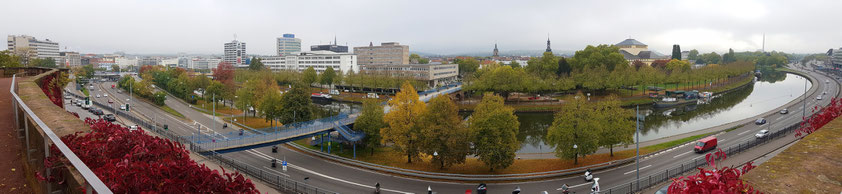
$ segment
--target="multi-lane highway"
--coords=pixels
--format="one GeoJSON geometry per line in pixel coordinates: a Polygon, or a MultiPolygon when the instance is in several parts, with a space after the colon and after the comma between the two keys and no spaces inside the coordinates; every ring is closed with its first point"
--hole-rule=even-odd
{"type": "MultiPolygon", "coordinates": [[[[276,153],[271,153],[270,148],[267,147],[226,154],[228,156],[277,174],[330,190],[345,193],[372,193],[375,183],[381,183],[383,193],[426,193],[429,185],[437,193],[463,193],[468,189],[475,190],[477,183],[448,183],[401,177],[343,165],[287,149],[283,147],[276,153]],[[278,168],[271,168],[269,160],[274,159],[286,159],[291,167],[285,172],[278,168]]],[[[201,133],[223,133],[239,130],[234,128],[222,129],[218,118],[215,124],[209,115],[194,110],[184,103],[170,96],[165,103],[190,119],[180,119],[150,105],[134,100],[132,112],[150,120],[169,125],[171,130],[182,135],[191,135],[197,132],[197,123],[205,128],[215,126],[213,130],[202,130],[201,133]]],[[[753,118],[765,117],[768,122],[763,125],[756,125],[751,122],[735,130],[717,135],[720,147],[728,147],[751,139],[758,130],[765,129],[777,130],[800,121],[803,108],[802,97],[782,107],[789,110],[789,114],[777,114],[778,109],[753,118]]],[[[591,184],[586,182],[579,176],[529,182],[488,184],[489,193],[509,193],[516,187],[520,187],[524,193],[537,193],[543,191],[559,193],[556,189],[565,184],[572,186],[572,191],[580,193],[588,193],[591,184]]],[[[640,160],[641,176],[661,171],[683,162],[704,156],[692,152],[692,146],[686,145],[640,160]]],[[[814,91],[806,99],[808,109],[816,105],[825,106],[833,96],[837,95],[839,84],[828,77],[814,72],[807,72],[819,81],[813,83],[814,91]],[[815,100],[818,95],[823,95],[823,100],[815,100]]],[[[626,165],[612,169],[596,172],[595,176],[601,178],[600,185],[605,189],[634,180],[635,172],[635,165],[626,165]]],[[[125,93],[119,93],[111,87],[112,82],[98,84],[98,89],[91,92],[92,95],[104,93],[110,94],[108,98],[91,98],[101,102],[107,102],[109,98],[120,104],[125,104],[129,96],[125,93]]],[[[769,144],[784,144],[792,141],[795,137],[789,136],[775,140],[769,144]]]]}

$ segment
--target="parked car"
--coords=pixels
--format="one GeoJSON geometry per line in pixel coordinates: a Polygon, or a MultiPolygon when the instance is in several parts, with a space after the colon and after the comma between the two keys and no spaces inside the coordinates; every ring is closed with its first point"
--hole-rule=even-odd
{"type": "Polygon", "coordinates": [[[84,104],[80,107],[83,109],[87,110],[91,108],[91,106],[87,104],[84,104]]]}
{"type": "Polygon", "coordinates": [[[694,148],[694,151],[698,153],[702,153],[716,148],[717,144],[717,139],[715,136],[711,136],[698,140],[694,148]]]}
{"type": "Polygon", "coordinates": [[[108,103],[112,103],[114,102],[110,99],[108,99],[108,103]]]}
{"type": "Polygon", "coordinates": [[[755,122],[755,124],[760,125],[762,125],[766,123],[766,119],[764,118],[758,118],[755,122]]]}
{"type": "Polygon", "coordinates": [[[100,98],[101,97],[98,93],[96,96],[96,98],[100,98]]]}
{"type": "Polygon", "coordinates": [[[92,107],[88,109],[88,112],[93,113],[98,109],[94,107],[92,107]]]}
{"type": "Polygon", "coordinates": [[[780,112],[780,114],[788,114],[788,109],[784,108],[786,109],[782,109],[780,112]]]}
{"type": "Polygon", "coordinates": [[[112,122],[116,121],[116,117],[112,114],[106,114],[103,118],[107,121],[112,122]]]}
{"type": "Polygon", "coordinates": [[[770,132],[769,131],[769,130],[764,129],[762,130],[761,130],[757,133],[755,134],[756,138],[761,139],[759,138],[764,138],[768,136],[770,132]]]}
{"type": "Polygon", "coordinates": [[[96,109],[93,113],[94,115],[98,115],[99,116],[104,115],[104,113],[102,109],[96,109]]]}
{"type": "Polygon", "coordinates": [[[69,95],[67,95],[66,94],[65,99],[71,99],[73,98],[69,95]]]}

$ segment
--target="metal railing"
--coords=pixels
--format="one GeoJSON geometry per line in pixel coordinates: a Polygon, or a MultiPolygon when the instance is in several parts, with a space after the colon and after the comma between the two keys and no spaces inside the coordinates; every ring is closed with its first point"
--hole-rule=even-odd
{"type": "MultiPolygon", "coordinates": [[[[50,153],[50,144],[55,145],[70,163],[82,176],[85,180],[86,193],[91,193],[95,191],[102,194],[110,194],[112,192],[92,171],[88,166],[84,164],[78,156],[74,154],[72,150],[59,138],[52,129],[48,126],[27,106],[17,94],[16,81],[16,75],[13,75],[9,92],[10,92],[14,99],[12,102],[14,108],[16,121],[15,126],[19,129],[22,124],[25,132],[27,156],[28,159],[32,158],[30,148],[30,140],[29,136],[30,132],[30,124],[27,123],[20,123],[18,112],[21,108],[25,114],[21,116],[28,117],[39,128],[43,131],[44,135],[48,137],[43,140],[45,158],[49,157],[50,153]]],[[[52,193],[50,183],[47,183],[47,193],[52,193]]],[[[46,170],[46,175],[50,177],[51,171],[48,167],[46,170]]],[[[25,118],[23,122],[29,122],[25,118]]]]}
{"type": "MultiPolygon", "coordinates": [[[[248,164],[210,150],[207,150],[196,144],[189,139],[190,136],[181,136],[154,123],[137,117],[124,111],[117,111],[115,114],[133,123],[138,125],[142,128],[155,133],[163,137],[182,144],[193,153],[209,153],[205,157],[222,165],[227,166],[252,177],[260,180],[277,189],[294,193],[315,194],[332,194],[339,193],[294,180],[273,172],[248,164]]],[[[94,105],[104,108],[111,108],[107,104],[103,104],[92,100],[94,105]]],[[[78,98],[83,98],[83,96],[68,92],[68,93],[78,98]]]]}
{"type": "MultiPolygon", "coordinates": [[[[615,193],[635,193],[669,180],[673,177],[681,175],[687,172],[695,170],[699,167],[707,165],[707,161],[703,158],[698,158],[693,160],[687,161],[660,172],[653,173],[647,176],[643,176],[639,179],[615,186],[606,190],[602,190],[602,193],[606,193],[610,194],[615,193]]],[[[721,150],[730,156],[734,154],[748,150],[750,148],[767,143],[773,140],[787,135],[800,127],[800,123],[796,123],[785,128],[771,133],[768,137],[756,139],[751,139],[745,142],[737,144],[721,150]]]]}
{"type": "Polygon", "coordinates": [[[250,145],[299,137],[331,130],[334,128],[334,122],[339,121],[346,123],[352,122],[355,118],[343,114],[335,116],[309,121],[289,124],[279,128],[273,132],[268,132],[265,134],[257,134],[224,136],[220,137],[204,135],[185,136],[184,138],[190,139],[199,146],[209,150],[215,150],[241,147],[250,145]]]}

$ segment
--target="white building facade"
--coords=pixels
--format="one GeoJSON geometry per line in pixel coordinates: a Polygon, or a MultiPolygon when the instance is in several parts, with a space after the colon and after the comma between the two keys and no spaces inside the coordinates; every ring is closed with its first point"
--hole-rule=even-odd
{"type": "Polygon", "coordinates": [[[198,58],[192,58],[188,66],[188,68],[193,69],[202,69],[200,70],[216,68],[220,62],[224,61],[222,59],[218,59],[198,58]]]}
{"type": "Polygon", "coordinates": [[[59,43],[50,41],[49,39],[43,40],[45,41],[38,40],[31,36],[23,35],[9,35],[7,41],[8,50],[12,51],[15,54],[23,57],[24,62],[28,62],[28,58],[43,58],[41,59],[51,58],[58,64],[63,62],[60,56],[59,47],[59,43]]]}
{"type": "Polygon", "coordinates": [[[228,43],[225,43],[224,48],[224,56],[223,60],[228,63],[233,65],[235,67],[247,67],[246,58],[247,60],[246,46],[246,42],[240,42],[236,40],[228,43]]]}
{"type": "Polygon", "coordinates": [[[301,39],[297,38],[296,39],[294,34],[283,34],[282,37],[278,37],[276,43],[277,56],[283,56],[292,55],[293,53],[297,53],[301,52],[301,39]]]}
{"type": "Polygon", "coordinates": [[[359,66],[357,63],[357,56],[349,53],[339,53],[328,51],[315,51],[311,52],[306,52],[292,53],[291,55],[266,57],[261,58],[261,62],[268,68],[274,71],[295,71],[302,72],[312,66],[318,73],[322,73],[329,67],[333,68],[336,71],[340,71],[346,73],[350,71],[359,72],[359,66]]]}

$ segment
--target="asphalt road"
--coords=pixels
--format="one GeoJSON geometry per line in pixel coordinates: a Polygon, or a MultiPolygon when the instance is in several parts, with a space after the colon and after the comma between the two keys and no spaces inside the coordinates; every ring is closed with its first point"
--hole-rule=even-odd
{"type": "MultiPolygon", "coordinates": [[[[380,182],[384,193],[426,193],[429,185],[436,193],[464,193],[467,189],[474,190],[477,184],[471,183],[453,183],[437,182],[400,177],[338,164],[281,147],[278,153],[271,153],[270,147],[261,148],[226,154],[228,156],[277,174],[327,189],[343,193],[372,193],[375,183],[380,182]],[[290,163],[289,171],[284,172],[279,168],[270,168],[270,158],[285,159],[290,163]]],[[[167,105],[185,115],[189,120],[179,119],[151,105],[143,103],[134,103],[132,112],[159,123],[168,124],[174,132],[184,135],[193,135],[197,130],[194,121],[204,126],[215,126],[208,115],[192,109],[182,102],[168,96],[167,105]]],[[[763,125],[747,124],[740,128],[727,133],[718,135],[719,147],[723,148],[752,139],[757,131],[771,127],[773,131],[801,121],[802,103],[790,103],[789,114],[780,114],[772,113],[754,117],[765,117],[768,122],[763,125]]],[[[580,176],[548,180],[516,183],[488,184],[488,193],[509,193],[518,185],[524,193],[537,193],[544,191],[559,193],[556,189],[562,184],[569,184],[576,193],[588,193],[591,184],[586,182],[580,176]]],[[[676,149],[658,154],[640,161],[641,177],[664,170],[680,163],[704,156],[692,152],[692,146],[686,145],[676,149]]],[[[594,173],[600,180],[601,189],[605,189],[634,180],[635,165],[631,164],[594,173]]],[[[823,81],[831,78],[815,73],[809,73],[819,81],[813,85],[818,90],[807,98],[807,107],[827,104],[832,95],[836,95],[839,85],[832,81],[828,85],[823,81]],[[821,95],[825,90],[827,93],[822,100],[816,100],[816,95],[821,95]]],[[[129,96],[125,93],[117,93],[117,89],[110,89],[112,82],[99,84],[99,88],[90,94],[94,95],[103,92],[110,94],[108,98],[91,98],[103,102],[110,98],[117,103],[124,104],[129,96]]],[[[221,129],[221,123],[217,120],[216,130],[201,130],[204,134],[232,132],[238,129],[233,128],[221,129]]],[[[795,137],[789,136],[769,142],[769,146],[790,143],[795,137]]],[[[764,154],[769,151],[755,149],[739,154],[764,154]]]]}

